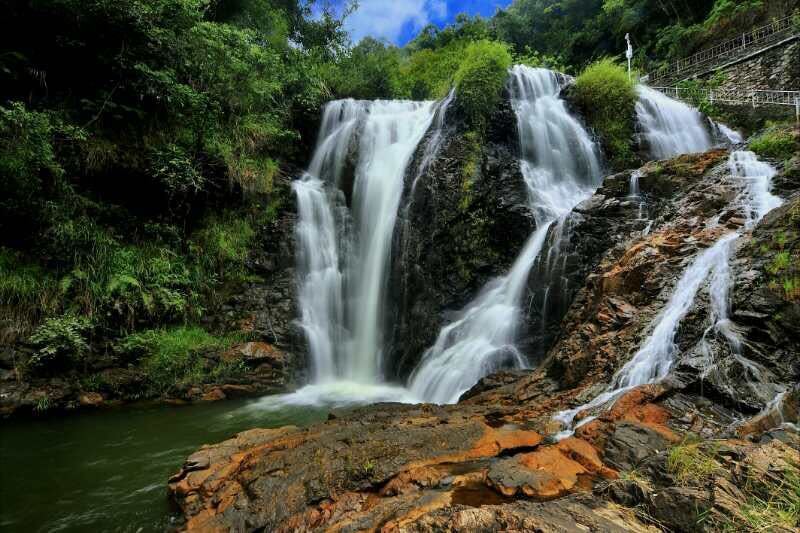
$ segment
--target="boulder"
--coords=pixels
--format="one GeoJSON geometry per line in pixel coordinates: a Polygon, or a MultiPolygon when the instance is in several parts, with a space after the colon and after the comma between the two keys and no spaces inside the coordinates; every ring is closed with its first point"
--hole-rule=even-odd
{"type": "Polygon", "coordinates": [[[228,361],[243,361],[249,365],[256,366],[266,363],[277,367],[281,367],[287,364],[287,354],[273,345],[263,342],[249,342],[235,346],[223,354],[223,360],[228,361]]]}

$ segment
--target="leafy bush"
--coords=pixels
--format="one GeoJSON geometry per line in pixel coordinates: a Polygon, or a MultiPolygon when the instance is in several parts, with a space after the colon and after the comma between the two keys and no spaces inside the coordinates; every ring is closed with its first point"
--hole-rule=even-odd
{"type": "Polygon", "coordinates": [[[58,136],[62,142],[80,140],[83,135],[79,129],[66,126],[48,113],[28,111],[23,104],[16,102],[7,107],[0,106],[0,238],[7,242],[15,242],[43,224],[46,213],[46,205],[43,201],[57,194],[63,186],[62,179],[64,170],[57,160],[54,142],[58,136]]]}
{"type": "Polygon", "coordinates": [[[800,135],[792,131],[791,126],[771,125],[768,129],[751,140],[749,144],[750,149],[757,154],[762,157],[785,161],[789,160],[796,154],[800,153],[800,135]]]}
{"type": "Polygon", "coordinates": [[[228,214],[221,217],[213,217],[207,220],[203,228],[196,233],[192,242],[192,250],[194,255],[200,259],[207,273],[218,273],[222,276],[229,275],[237,275],[242,273],[254,238],[256,233],[247,219],[237,217],[228,214]]]}
{"type": "Polygon", "coordinates": [[[201,191],[204,184],[204,178],[185,150],[172,143],[155,148],[150,155],[150,174],[159,181],[170,198],[191,196],[201,191]]]}
{"type": "Polygon", "coordinates": [[[398,74],[400,59],[400,51],[395,47],[389,46],[373,38],[365,38],[347,54],[343,58],[332,72],[331,83],[334,93],[342,97],[351,97],[359,99],[392,98],[398,93],[397,86],[399,81],[398,74]]]}
{"type": "Polygon", "coordinates": [[[400,66],[398,86],[398,96],[419,100],[444,98],[453,86],[453,78],[459,68],[464,55],[466,43],[457,41],[439,49],[424,48],[412,53],[400,66]]]}
{"type": "Polygon", "coordinates": [[[547,55],[534,50],[527,46],[523,52],[514,55],[514,64],[520,64],[535,68],[545,68],[559,72],[566,73],[570,70],[559,56],[547,55]]]}
{"type": "Polygon", "coordinates": [[[454,76],[455,87],[457,92],[458,103],[466,115],[469,123],[473,129],[480,130],[484,128],[489,114],[494,110],[501,100],[503,88],[508,74],[508,70],[512,63],[512,57],[506,44],[484,40],[472,43],[465,48],[464,57],[458,70],[454,76]]]}
{"type": "Polygon", "coordinates": [[[224,351],[243,339],[237,336],[216,337],[199,327],[186,326],[172,329],[158,329],[150,330],[128,336],[117,344],[117,351],[132,358],[142,358],[142,366],[155,392],[161,394],[168,392],[177,385],[197,383],[225,374],[226,369],[217,367],[206,369],[201,353],[213,350],[224,351]]]}
{"type": "Polygon", "coordinates": [[[626,70],[612,59],[603,59],[587,67],[576,79],[574,90],[575,100],[589,123],[599,136],[612,165],[616,169],[624,168],[635,162],[632,144],[634,130],[635,108],[637,97],[633,83],[629,80],[626,70]]]}
{"type": "Polygon", "coordinates": [[[68,315],[64,315],[60,317],[46,319],[43,324],[39,326],[29,340],[37,349],[29,362],[29,366],[41,368],[46,366],[53,367],[72,366],[83,359],[90,348],[85,337],[91,328],[90,322],[85,318],[68,315]]]}

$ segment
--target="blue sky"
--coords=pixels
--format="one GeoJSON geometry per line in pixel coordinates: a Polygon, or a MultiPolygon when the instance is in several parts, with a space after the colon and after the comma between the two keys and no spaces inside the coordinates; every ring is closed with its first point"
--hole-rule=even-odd
{"type": "MultiPolygon", "coordinates": [[[[384,39],[399,45],[404,45],[429,23],[433,23],[441,27],[453,21],[456,15],[463,12],[473,15],[491,16],[498,7],[506,7],[512,0],[359,0],[360,8],[348,18],[346,24],[354,42],[358,42],[362,37],[369,36],[384,39]]],[[[343,5],[346,0],[331,0],[331,4],[336,7],[343,5]]],[[[318,6],[324,2],[317,1],[318,6]]]]}

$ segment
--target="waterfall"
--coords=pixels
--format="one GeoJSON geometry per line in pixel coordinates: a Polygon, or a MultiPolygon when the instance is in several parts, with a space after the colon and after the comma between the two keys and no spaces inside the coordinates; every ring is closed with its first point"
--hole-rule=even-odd
{"type": "Polygon", "coordinates": [[[528,191],[529,205],[534,215],[537,228],[529,239],[507,275],[492,281],[483,289],[476,299],[462,310],[458,319],[443,328],[433,346],[427,350],[409,380],[412,394],[426,401],[437,403],[452,403],[483,377],[498,369],[506,367],[521,368],[527,365],[526,359],[514,345],[521,322],[520,302],[532,267],[542,250],[552,224],[560,224],[576,205],[591,195],[600,182],[601,174],[598,148],[578,121],[570,115],[560,95],[562,76],[548,70],[515,65],[511,71],[510,91],[517,122],[521,152],[520,166],[528,191]]]}
{"type": "Polygon", "coordinates": [[[742,144],[744,140],[741,133],[732,129],[726,125],[722,123],[717,122],[713,122],[714,127],[718,132],[717,136],[725,139],[729,144],[734,145],[742,144]]]}
{"type": "MultiPolygon", "coordinates": [[[[307,340],[311,358],[312,384],[329,384],[329,391],[350,393],[354,387],[343,386],[342,382],[367,386],[381,384],[384,309],[392,239],[407,168],[418,145],[430,127],[438,107],[435,102],[376,101],[340,100],[325,106],[317,147],[308,170],[293,186],[298,202],[298,222],[296,227],[300,322],[307,340]]],[[[370,392],[359,391],[355,394],[370,396],[370,392]]],[[[379,391],[377,397],[387,396],[379,391]]]]}
{"type": "MultiPolygon", "coordinates": [[[[578,413],[600,407],[619,397],[625,392],[637,386],[655,382],[666,377],[674,362],[678,349],[675,343],[675,336],[681,322],[693,305],[696,294],[706,280],[714,265],[727,256],[727,248],[736,235],[729,234],[716,242],[713,246],[700,254],[683,274],[667,304],[657,317],[651,334],[636,353],[614,376],[608,389],[587,404],[557,414],[554,419],[563,423],[568,429],[559,434],[559,438],[572,434],[571,426],[578,413]]],[[[595,417],[586,417],[579,425],[585,424],[595,417]]]]}
{"type": "Polygon", "coordinates": [[[730,154],[728,165],[733,177],[743,181],[742,193],[737,199],[746,217],[746,229],[750,229],[772,210],[782,205],[783,201],[771,193],[772,179],[777,173],[772,166],[759,160],[753,152],[747,151],[736,151],[730,154]]]}
{"type": "MultiPolygon", "coordinates": [[[[730,255],[735,242],[743,232],[751,229],[771,210],[781,205],[781,200],[770,192],[772,178],[776,172],[771,166],[758,160],[753,152],[737,151],[730,155],[728,167],[733,178],[741,181],[740,192],[734,202],[746,217],[744,230],[726,234],[698,256],[680,278],[667,304],[655,320],[652,332],[634,356],[614,376],[608,389],[589,403],[557,414],[554,418],[569,428],[558,435],[562,437],[572,433],[571,427],[577,413],[598,408],[607,404],[634,387],[658,381],[667,376],[678,354],[675,336],[682,320],[690,310],[701,287],[711,278],[709,289],[712,326],[706,332],[714,331],[720,333],[731,347],[733,356],[753,380],[763,381],[765,370],[742,355],[742,343],[729,318],[730,300],[730,288],[733,282],[730,270],[730,255]]],[[[585,424],[595,417],[586,417],[579,425],[585,424]]]]}
{"type": "Polygon", "coordinates": [[[638,213],[637,220],[647,220],[645,214],[646,202],[640,191],[639,184],[639,180],[643,175],[642,170],[636,170],[631,173],[629,185],[629,198],[633,201],[638,203],[638,213]]]}
{"type": "Polygon", "coordinates": [[[403,188],[405,173],[416,148],[430,126],[435,110],[435,103],[382,102],[372,102],[361,135],[353,198],[354,222],[356,227],[355,252],[351,257],[349,285],[353,289],[349,295],[349,325],[354,336],[343,359],[344,376],[355,381],[373,383],[380,379],[383,334],[384,308],[392,238],[403,188]]]}
{"type": "Polygon", "coordinates": [[[639,124],[644,138],[653,157],[659,159],[666,159],[680,154],[702,152],[712,148],[712,141],[706,126],[706,121],[699,111],[683,103],[668,97],[660,92],[640,84],[637,88],[639,98],[635,108],[639,124]]]}
{"type": "MultiPolygon", "coordinates": [[[[769,391],[766,385],[771,379],[771,373],[761,365],[747,358],[743,352],[743,341],[730,318],[730,289],[733,285],[729,253],[715,267],[710,286],[710,293],[712,324],[706,331],[702,343],[702,349],[706,354],[706,367],[703,371],[703,377],[709,377],[713,372],[717,372],[721,383],[729,382],[727,372],[713,360],[706,339],[709,335],[716,334],[722,337],[731,349],[732,360],[739,366],[746,381],[750,393],[764,403],[768,403],[778,391],[769,391]]],[[[745,216],[745,224],[743,230],[738,233],[737,238],[744,231],[751,230],[768,212],[782,205],[782,200],[771,193],[771,180],[777,171],[770,165],[759,160],[753,152],[745,151],[735,151],[729,155],[728,167],[732,177],[741,182],[740,192],[735,201],[745,216]]],[[[740,396],[741,392],[728,387],[728,391],[734,398],[740,396]]]]}

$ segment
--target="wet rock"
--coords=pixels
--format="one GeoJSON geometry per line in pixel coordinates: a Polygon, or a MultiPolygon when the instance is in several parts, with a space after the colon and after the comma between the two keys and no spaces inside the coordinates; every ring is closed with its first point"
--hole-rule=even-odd
{"type": "Polygon", "coordinates": [[[218,401],[223,400],[227,398],[226,394],[219,387],[215,387],[203,393],[202,398],[203,401],[218,401]]]}
{"type": "Polygon", "coordinates": [[[478,508],[461,506],[453,507],[444,507],[424,514],[409,523],[387,531],[416,532],[448,531],[459,532],[472,532],[533,531],[547,533],[574,531],[600,531],[612,533],[635,532],[659,532],[657,528],[641,522],[632,511],[606,502],[597,502],[589,496],[580,495],[552,502],[542,503],[523,501],[510,504],[487,506],[478,508]]]}
{"type": "Polygon", "coordinates": [[[703,489],[687,487],[667,487],[652,495],[652,503],[648,508],[650,514],[662,524],[676,531],[695,531],[699,529],[699,519],[714,505],[707,490],[703,489]]]}
{"type": "Polygon", "coordinates": [[[241,527],[275,529],[293,519],[304,521],[308,511],[322,501],[336,502],[338,495],[348,492],[377,492],[384,486],[386,498],[407,498],[413,486],[422,488],[433,485],[441,476],[432,473],[428,468],[464,463],[468,472],[472,462],[515,450],[535,447],[543,440],[537,433],[511,427],[491,428],[477,411],[448,409],[429,406],[418,407],[387,405],[355,410],[340,417],[309,429],[253,430],[213,447],[204,448],[190,459],[193,464],[208,459],[209,467],[203,470],[185,469],[174,477],[170,485],[171,494],[188,518],[187,530],[225,529],[241,527]],[[274,494],[282,494],[283,506],[273,506],[274,494]]]}
{"type": "Polygon", "coordinates": [[[737,428],[737,433],[741,436],[751,435],[765,432],[771,429],[778,428],[787,423],[796,424],[800,421],[800,387],[796,386],[793,389],[777,397],[775,402],[769,405],[761,412],[746,421],[737,428]]]}
{"type": "Polygon", "coordinates": [[[610,484],[607,490],[612,500],[626,507],[635,507],[648,501],[649,497],[649,490],[640,483],[629,479],[621,479],[610,484]]]}
{"type": "Polygon", "coordinates": [[[270,344],[262,342],[249,342],[234,347],[223,355],[223,360],[232,361],[241,360],[250,365],[256,365],[268,363],[274,366],[284,366],[287,362],[287,354],[270,344]]]}
{"type": "Polygon", "coordinates": [[[606,442],[603,456],[603,460],[618,469],[627,471],[636,469],[644,460],[653,455],[665,452],[670,447],[670,442],[657,432],[649,427],[640,424],[629,422],[620,422],[616,427],[606,442]]]}
{"type": "Polygon", "coordinates": [[[460,401],[468,400],[488,391],[512,384],[516,383],[521,377],[530,373],[530,370],[519,370],[515,371],[502,371],[491,374],[481,380],[469,390],[462,394],[460,401]]]}
{"type": "Polygon", "coordinates": [[[105,401],[104,397],[100,394],[95,392],[86,392],[79,395],[78,401],[81,406],[90,407],[99,407],[103,405],[105,401]]]}

